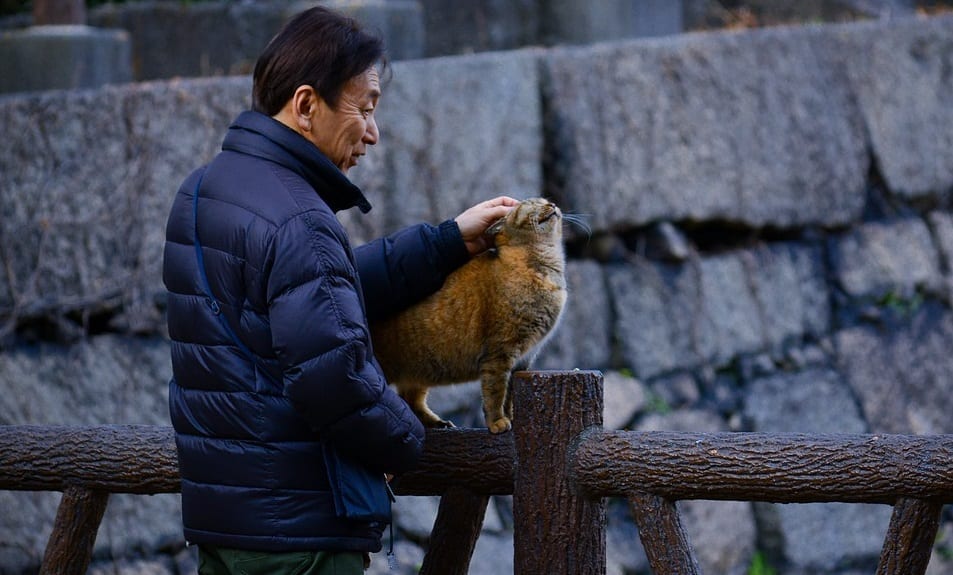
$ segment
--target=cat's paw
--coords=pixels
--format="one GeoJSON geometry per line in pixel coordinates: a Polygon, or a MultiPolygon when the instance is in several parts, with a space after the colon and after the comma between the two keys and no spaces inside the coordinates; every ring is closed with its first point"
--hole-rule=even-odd
{"type": "Polygon", "coordinates": [[[437,415],[428,409],[426,410],[413,410],[425,428],[433,428],[440,429],[456,427],[452,421],[442,419],[437,415]]]}
{"type": "Polygon", "coordinates": [[[447,420],[439,419],[425,423],[425,426],[430,428],[443,429],[456,428],[455,424],[451,421],[447,420]]]}
{"type": "Polygon", "coordinates": [[[488,422],[488,427],[490,432],[494,434],[499,434],[508,431],[512,428],[511,420],[506,417],[502,417],[492,422],[488,422]]]}

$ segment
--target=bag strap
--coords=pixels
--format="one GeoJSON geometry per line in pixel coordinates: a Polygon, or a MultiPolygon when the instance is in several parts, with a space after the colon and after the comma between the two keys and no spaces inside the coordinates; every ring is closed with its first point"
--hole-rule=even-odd
{"type": "Polygon", "coordinates": [[[197,264],[207,305],[210,310],[219,320],[226,333],[244,355],[250,359],[256,366],[272,383],[279,384],[278,380],[266,367],[261,361],[239,338],[222,312],[221,306],[213,294],[208,279],[204,260],[204,256],[198,233],[198,199],[201,185],[206,171],[203,171],[196,184],[193,196],[193,235],[197,264]]]}

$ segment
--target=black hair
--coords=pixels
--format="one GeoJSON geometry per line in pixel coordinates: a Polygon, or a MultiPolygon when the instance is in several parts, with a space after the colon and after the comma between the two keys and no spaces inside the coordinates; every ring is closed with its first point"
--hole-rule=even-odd
{"type": "Polygon", "coordinates": [[[347,82],[378,63],[382,78],[388,65],[381,35],[365,29],[355,20],[318,5],[293,17],[268,44],[257,61],[253,75],[252,109],[270,116],[278,114],[300,85],[310,85],[329,106],[336,107],[341,93],[347,82]]]}

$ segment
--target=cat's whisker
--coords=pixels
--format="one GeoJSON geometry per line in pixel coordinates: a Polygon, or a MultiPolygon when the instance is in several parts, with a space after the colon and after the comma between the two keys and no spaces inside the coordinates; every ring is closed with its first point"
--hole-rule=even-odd
{"type": "Polygon", "coordinates": [[[592,230],[586,220],[587,218],[591,217],[591,214],[579,214],[567,213],[563,212],[563,220],[568,224],[572,224],[585,232],[587,238],[591,239],[592,235],[592,230]]]}

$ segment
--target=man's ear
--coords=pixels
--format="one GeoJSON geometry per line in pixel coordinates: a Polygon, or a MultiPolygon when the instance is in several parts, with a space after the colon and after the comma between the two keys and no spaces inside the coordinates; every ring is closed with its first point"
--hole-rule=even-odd
{"type": "Polygon", "coordinates": [[[311,132],[312,126],[312,122],[317,110],[320,98],[312,86],[308,85],[301,85],[295,91],[292,97],[292,108],[293,120],[301,132],[306,133],[311,132]]]}

